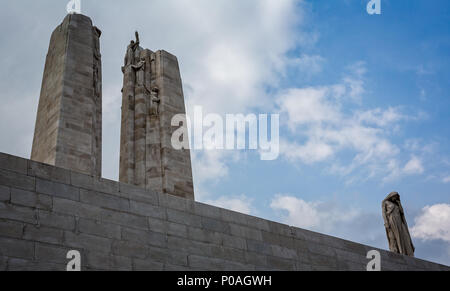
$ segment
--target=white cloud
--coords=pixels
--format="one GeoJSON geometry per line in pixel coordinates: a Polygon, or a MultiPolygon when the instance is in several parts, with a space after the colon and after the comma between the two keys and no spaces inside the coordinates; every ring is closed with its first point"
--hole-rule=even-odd
{"type": "Polygon", "coordinates": [[[252,200],[247,197],[244,195],[237,197],[225,197],[223,196],[213,200],[206,200],[205,203],[219,207],[227,209],[246,214],[251,214],[253,213],[252,206],[252,200]]]}
{"type": "Polygon", "coordinates": [[[359,213],[358,211],[350,209],[341,210],[335,203],[326,203],[318,201],[314,202],[308,202],[293,196],[277,194],[271,202],[270,207],[276,211],[281,211],[281,219],[283,222],[293,226],[323,232],[331,232],[336,225],[353,220],[359,213]]]}
{"type": "MultiPolygon", "coordinates": [[[[361,96],[365,92],[363,77],[366,71],[365,64],[361,61],[350,67],[350,74],[344,77],[342,82],[334,85],[302,88],[294,88],[286,90],[280,94],[277,104],[281,113],[287,115],[286,125],[290,130],[293,138],[283,138],[281,145],[281,155],[291,162],[295,163],[299,161],[308,164],[332,160],[331,166],[327,169],[332,173],[347,176],[355,172],[365,179],[377,176],[385,176],[385,181],[407,175],[422,174],[424,170],[421,159],[414,155],[403,167],[399,166],[402,162],[399,156],[401,152],[398,146],[391,141],[390,137],[397,127],[399,122],[405,120],[418,120],[424,116],[420,113],[416,116],[405,115],[399,107],[378,108],[365,110],[360,109],[349,111],[347,107],[358,104],[361,96]],[[343,152],[352,156],[351,160],[343,162],[338,154],[343,152]],[[296,139],[304,140],[300,144],[296,139]]],[[[348,177],[349,181],[355,181],[354,177],[348,177]]]]}
{"type": "Polygon", "coordinates": [[[303,73],[307,76],[309,76],[320,73],[322,71],[325,60],[324,58],[318,55],[314,55],[302,54],[300,57],[290,60],[290,64],[293,66],[296,66],[299,71],[303,73]]]}
{"type": "Polygon", "coordinates": [[[437,204],[432,206],[427,206],[423,209],[421,214],[415,218],[415,225],[411,229],[411,233],[413,237],[424,240],[442,240],[450,242],[450,204],[437,204]]]}
{"type": "Polygon", "coordinates": [[[320,123],[325,122],[332,122],[340,120],[340,114],[338,110],[336,110],[335,105],[332,101],[327,98],[327,95],[330,94],[330,88],[323,87],[315,88],[310,87],[308,88],[302,88],[290,89],[286,91],[279,97],[277,103],[281,111],[288,113],[289,122],[288,124],[290,128],[294,130],[299,125],[320,123]]]}
{"type": "Polygon", "coordinates": [[[412,175],[417,174],[421,174],[424,172],[424,168],[422,164],[422,161],[417,157],[413,156],[409,162],[407,163],[403,169],[403,172],[406,174],[412,175]]]}
{"type": "Polygon", "coordinates": [[[442,179],[443,183],[450,183],[450,176],[446,176],[448,177],[445,177],[442,179]]]}

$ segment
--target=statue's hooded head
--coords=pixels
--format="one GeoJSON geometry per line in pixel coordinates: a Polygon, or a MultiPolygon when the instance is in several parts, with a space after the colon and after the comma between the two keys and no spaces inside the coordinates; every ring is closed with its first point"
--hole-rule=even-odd
{"type": "Polygon", "coordinates": [[[390,193],[383,201],[383,205],[386,201],[390,201],[391,202],[399,205],[400,203],[400,196],[398,192],[394,192],[390,193]]]}

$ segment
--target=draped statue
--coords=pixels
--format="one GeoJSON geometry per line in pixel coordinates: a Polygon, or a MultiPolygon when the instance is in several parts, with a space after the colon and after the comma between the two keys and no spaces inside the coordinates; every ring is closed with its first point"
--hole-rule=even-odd
{"type": "Polygon", "coordinates": [[[393,252],[414,257],[415,248],[412,242],[407,223],[405,218],[404,211],[400,199],[400,195],[396,192],[392,192],[384,199],[382,203],[382,207],[384,222],[390,250],[393,252]]]}

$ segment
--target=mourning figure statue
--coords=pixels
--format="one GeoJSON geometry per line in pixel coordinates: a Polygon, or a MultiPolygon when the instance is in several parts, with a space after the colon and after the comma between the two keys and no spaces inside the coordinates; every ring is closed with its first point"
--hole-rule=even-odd
{"type": "Polygon", "coordinates": [[[153,87],[151,91],[151,99],[150,112],[150,116],[156,117],[159,113],[159,105],[161,101],[159,97],[159,88],[157,87],[153,87]]]}
{"type": "Polygon", "coordinates": [[[132,67],[136,72],[136,81],[138,86],[144,86],[145,80],[145,67],[146,61],[144,57],[142,57],[139,62],[135,65],[132,65],[132,67]]]}
{"type": "Polygon", "coordinates": [[[383,200],[382,205],[382,209],[385,227],[390,249],[393,252],[414,257],[415,248],[412,242],[407,223],[405,218],[404,211],[400,199],[400,195],[396,192],[392,192],[383,200]]]}

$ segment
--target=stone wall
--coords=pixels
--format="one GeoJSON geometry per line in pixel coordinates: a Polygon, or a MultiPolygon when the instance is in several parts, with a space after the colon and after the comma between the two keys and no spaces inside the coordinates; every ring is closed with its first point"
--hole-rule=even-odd
{"type": "MultiPolygon", "coordinates": [[[[144,190],[138,187],[107,180],[0,153],[0,270],[65,270],[67,262],[66,255],[69,250],[80,250],[82,270],[361,270],[365,270],[367,262],[366,253],[375,248],[273,222],[177,197],[144,190]]],[[[448,267],[380,250],[383,270],[450,270],[448,267]]]]}

